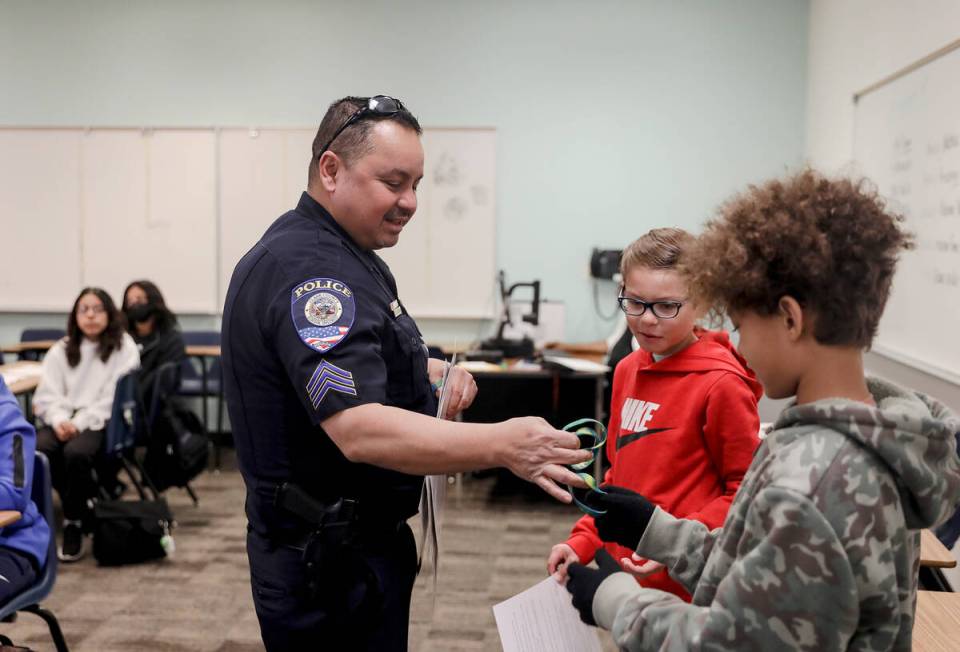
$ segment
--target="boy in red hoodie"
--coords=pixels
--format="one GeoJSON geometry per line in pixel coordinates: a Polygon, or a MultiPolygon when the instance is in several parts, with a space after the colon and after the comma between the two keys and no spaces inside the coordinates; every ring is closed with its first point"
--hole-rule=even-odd
{"type": "MultiPolygon", "coordinates": [[[[725,331],[708,331],[695,326],[698,310],[689,300],[686,285],[676,268],[683,251],[694,239],[682,229],[664,228],[650,231],[625,249],[621,263],[623,282],[619,304],[640,347],[619,363],[615,369],[606,449],[611,465],[603,483],[628,488],[645,496],[675,517],[699,520],[712,529],[721,525],[759,442],[757,404],[763,389],[731,344],[725,331]]],[[[625,570],[633,574],[643,586],[665,590],[689,600],[689,595],[656,563],[638,558],[628,548],[599,539],[592,515],[577,521],[568,540],[553,547],[548,559],[548,571],[563,582],[569,563],[589,563],[602,545],[625,570]]]]}

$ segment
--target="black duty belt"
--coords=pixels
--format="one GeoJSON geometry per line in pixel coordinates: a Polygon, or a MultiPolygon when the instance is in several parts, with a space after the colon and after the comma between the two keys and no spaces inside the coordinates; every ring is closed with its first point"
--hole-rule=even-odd
{"type": "Polygon", "coordinates": [[[332,503],[326,504],[321,502],[293,483],[282,483],[276,487],[274,498],[275,505],[301,518],[312,526],[320,526],[333,520],[355,521],[356,517],[356,511],[357,501],[345,498],[338,499],[332,503]]]}
{"type": "Polygon", "coordinates": [[[290,546],[300,551],[305,570],[306,584],[305,589],[306,595],[322,604],[326,608],[341,615],[341,620],[347,616],[365,619],[378,616],[383,607],[383,593],[376,575],[362,553],[365,546],[364,538],[358,524],[355,500],[342,498],[328,504],[321,503],[294,484],[285,483],[277,487],[274,502],[276,507],[295,515],[308,524],[308,530],[297,537],[287,536],[272,539],[276,544],[290,546]],[[352,609],[348,609],[348,598],[356,586],[363,586],[362,600],[352,609]]]}
{"type": "Polygon", "coordinates": [[[317,531],[322,530],[343,541],[356,542],[363,546],[390,541],[406,521],[394,516],[366,513],[362,518],[359,514],[359,503],[356,499],[340,498],[330,503],[324,503],[311,496],[296,484],[284,483],[276,487],[274,505],[306,522],[306,529],[297,529],[271,533],[268,537],[273,543],[302,549],[317,531]]]}

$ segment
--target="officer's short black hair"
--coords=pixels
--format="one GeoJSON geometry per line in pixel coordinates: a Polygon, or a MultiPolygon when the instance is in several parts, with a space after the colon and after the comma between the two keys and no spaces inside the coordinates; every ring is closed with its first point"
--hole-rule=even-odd
{"type": "MultiPolygon", "coordinates": [[[[375,121],[390,120],[412,129],[418,135],[422,135],[422,128],[414,115],[405,108],[395,114],[385,115],[370,114],[364,116],[348,127],[329,145],[328,149],[338,154],[348,166],[371,151],[372,147],[369,136],[371,126],[375,121]]],[[[368,105],[370,97],[348,96],[335,101],[329,107],[320,124],[312,145],[312,152],[308,173],[308,183],[312,183],[317,171],[317,165],[323,146],[328,143],[340,127],[355,113],[368,105]]]]}

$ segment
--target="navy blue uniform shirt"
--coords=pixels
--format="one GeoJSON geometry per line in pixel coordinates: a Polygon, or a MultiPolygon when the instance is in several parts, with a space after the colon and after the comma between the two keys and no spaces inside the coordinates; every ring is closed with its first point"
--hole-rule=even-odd
{"type": "Polygon", "coordinates": [[[423,478],[348,461],[318,424],[341,410],[374,402],[432,415],[437,405],[428,379],[426,349],[415,322],[399,304],[395,282],[386,264],[372,252],[362,251],[319,203],[304,192],[296,209],[281,216],[236,266],[228,289],[223,316],[222,341],[225,391],[240,468],[247,487],[246,511],[251,527],[260,534],[271,536],[303,528],[304,523],[272,504],[277,484],[292,481],[323,502],[345,497],[357,499],[361,525],[387,525],[412,516],[417,510],[423,478]]]}

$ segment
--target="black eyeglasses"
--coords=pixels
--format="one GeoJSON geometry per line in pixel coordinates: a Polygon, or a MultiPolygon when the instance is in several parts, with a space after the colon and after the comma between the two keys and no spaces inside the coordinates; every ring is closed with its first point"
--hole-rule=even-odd
{"type": "Polygon", "coordinates": [[[377,95],[368,100],[367,106],[360,108],[351,115],[319,151],[315,154],[315,158],[319,159],[341,133],[351,125],[369,115],[389,116],[402,112],[405,108],[400,100],[384,95],[377,95]]]}
{"type": "Polygon", "coordinates": [[[627,297],[620,295],[617,300],[621,310],[625,313],[632,316],[642,316],[649,308],[655,316],[660,319],[671,319],[676,318],[685,302],[671,301],[666,301],[648,302],[635,298],[627,297]]]}

